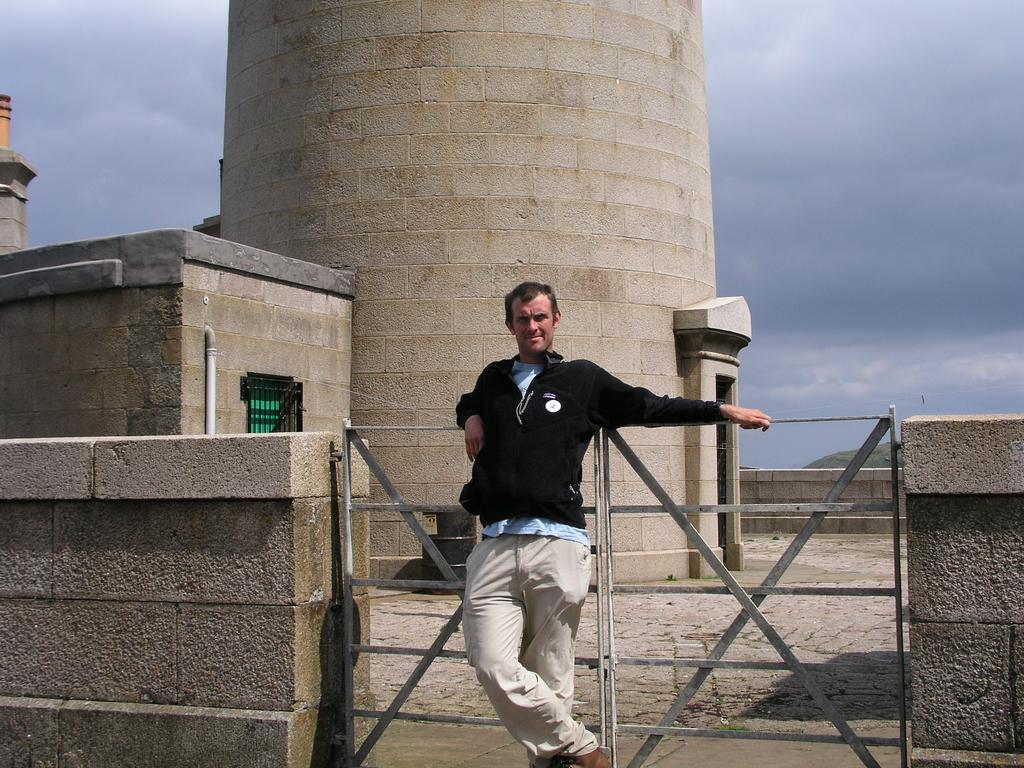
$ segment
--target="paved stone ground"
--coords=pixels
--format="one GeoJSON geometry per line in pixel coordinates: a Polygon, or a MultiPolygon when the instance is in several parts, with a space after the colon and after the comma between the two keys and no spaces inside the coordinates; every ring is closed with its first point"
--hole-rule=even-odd
{"type": "MultiPolygon", "coordinates": [[[[896,736],[897,724],[894,605],[891,598],[770,596],[761,609],[803,663],[880,664],[888,671],[874,674],[842,670],[816,676],[831,700],[860,736],[896,736]]],[[[679,725],[737,732],[770,731],[834,734],[836,730],[789,671],[716,670],[676,721],[679,725]]],[[[689,658],[705,656],[739,610],[732,596],[620,594],[615,601],[617,651],[620,656],[689,658]]],[[[854,586],[892,586],[891,536],[814,536],[782,583],[854,586]]],[[[374,766],[401,768],[405,745],[438,738],[448,755],[425,764],[440,766],[508,765],[521,763],[520,750],[501,729],[397,723],[373,754],[374,766]]],[[[373,640],[379,644],[427,647],[458,603],[454,597],[391,593],[375,598],[372,610],[373,640]]],[[[656,724],[693,672],[679,667],[619,666],[618,689],[619,723],[656,724]]],[[[687,763],[697,757],[693,745],[699,742],[726,763],[737,768],[744,753],[758,766],[861,765],[848,747],[714,739],[688,739],[687,763]]],[[[494,716],[469,667],[462,661],[437,660],[402,711],[494,716]]],[[[416,660],[410,657],[376,656],[370,661],[373,692],[383,709],[404,682],[416,660]]],[[[790,537],[757,536],[746,539],[747,570],[737,575],[743,584],[757,584],[786,548],[790,537]]],[[[778,655],[751,623],[732,646],[725,659],[778,661],[778,655]]],[[[595,671],[578,669],[576,713],[587,723],[597,722],[598,698],[595,671]]],[[[576,654],[596,656],[596,602],[592,596],[585,610],[576,654]]],[[[683,765],[669,758],[684,740],[667,738],[649,765],[683,765]]],[[[882,766],[899,766],[898,749],[875,750],[882,766]]],[[[628,739],[620,745],[620,755],[627,758],[636,748],[628,739]]],[[[463,649],[461,632],[448,641],[447,649],[463,649]]],[[[714,580],[681,584],[718,583],[714,580]]]]}

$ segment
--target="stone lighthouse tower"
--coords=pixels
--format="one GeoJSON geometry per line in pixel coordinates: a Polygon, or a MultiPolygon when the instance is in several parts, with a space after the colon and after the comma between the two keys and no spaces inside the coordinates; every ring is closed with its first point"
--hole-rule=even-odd
{"type": "MultiPolygon", "coordinates": [[[[749,340],[749,319],[743,299],[716,299],[701,10],[700,0],[321,0],[287,3],[264,0],[231,0],[222,201],[222,237],[329,266],[349,265],[358,268],[353,333],[352,412],[356,424],[451,425],[453,404],[489,360],[512,355],[516,347],[503,325],[502,296],[520,280],[550,281],[559,295],[564,318],[555,347],[567,357],[592,359],[622,378],[658,392],[703,398],[730,397],[738,350],[749,340]]],[[[449,433],[374,434],[373,440],[398,485],[412,502],[450,503],[467,473],[460,435],[449,433]]],[[[715,428],[642,430],[627,436],[677,499],[717,501],[715,428]]],[[[651,503],[638,480],[624,475],[616,486],[620,501],[651,503]]],[[[716,521],[700,521],[713,544],[716,521]]]]}

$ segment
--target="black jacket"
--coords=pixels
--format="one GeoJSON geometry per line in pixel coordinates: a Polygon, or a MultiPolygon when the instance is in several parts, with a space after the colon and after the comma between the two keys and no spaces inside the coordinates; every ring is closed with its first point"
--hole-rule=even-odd
{"type": "Polygon", "coordinates": [[[718,403],[656,396],[647,389],[628,385],[587,360],[563,361],[560,355],[548,352],[547,366],[533,379],[524,399],[511,376],[514,359],[492,362],[482,372],[473,391],[462,396],[456,408],[457,424],[463,428],[468,417],[479,414],[485,425],[484,445],[473,465],[472,478],[459,500],[469,512],[479,515],[484,525],[519,516],[538,516],[584,529],[581,491],[583,458],[594,432],[601,427],[617,428],[628,425],[708,423],[722,419],[718,403]]]}

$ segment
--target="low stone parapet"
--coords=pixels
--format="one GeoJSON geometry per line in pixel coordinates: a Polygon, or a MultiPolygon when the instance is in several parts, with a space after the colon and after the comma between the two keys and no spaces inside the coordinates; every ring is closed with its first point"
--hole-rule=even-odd
{"type": "MultiPolygon", "coordinates": [[[[740,500],[746,504],[814,503],[822,501],[842,474],[843,469],[741,469],[740,474],[740,500]]],[[[818,532],[828,534],[884,534],[892,532],[892,513],[885,511],[859,511],[853,512],[830,513],[821,524],[818,532]]],[[[892,474],[890,469],[860,469],[839,501],[846,503],[871,502],[888,502],[892,497],[892,474]]],[[[806,514],[780,512],[771,514],[745,515],[742,521],[743,534],[797,533],[808,519],[806,514]]]]}
{"type": "Polygon", "coordinates": [[[913,767],[918,768],[947,768],[1022,765],[1024,673],[1024,414],[1000,416],[913,417],[903,423],[903,445],[907,502],[913,705],[913,767]]]}
{"type": "MultiPolygon", "coordinates": [[[[335,608],[341,542],[336,534],[341,472],[335,478],[330,459],[341,438],[328,432],[238,436],[0,441],[0,664],[0,765],[229,766],[327,766],[341,702],[341,611],[335,608]]],[[[353,542],[359,571],[367,572],[365,525],[353,542]]]]}

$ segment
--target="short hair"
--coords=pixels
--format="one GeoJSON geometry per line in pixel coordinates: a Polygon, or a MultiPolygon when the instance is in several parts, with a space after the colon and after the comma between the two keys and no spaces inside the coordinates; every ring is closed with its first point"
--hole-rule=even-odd
{"type": "Polygon", "coordinates": [[[539,295],[543,294],[549,298],[553,315],[559,312],[556,297],[551,285],[528,281],[519,284],[505,296],[505,318],[508,323],[512,323],[512,306],[514,301],[518,299],[524,303],[531,301],[539,295]]]}

